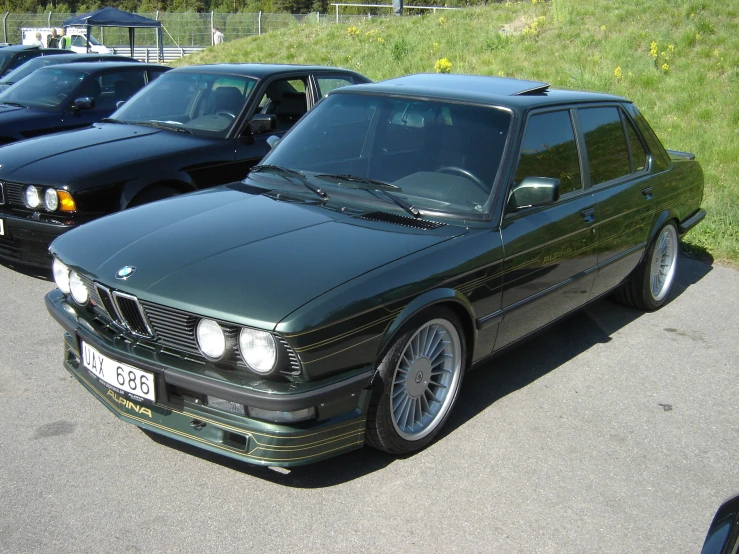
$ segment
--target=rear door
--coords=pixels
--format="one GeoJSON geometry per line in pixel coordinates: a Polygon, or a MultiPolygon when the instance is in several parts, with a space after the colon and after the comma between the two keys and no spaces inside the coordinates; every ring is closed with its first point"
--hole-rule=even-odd
{"type": "Polygon", "coordinates": [[[503,316],[495,346],[497,350],[530,333],[580,306],[588,300],[596,271],[596,208],[594,195],[585,187],[574,122],[575,114],[572,108],[533,112],[526,120],[516,173],[511,188],[527,177],[545,177],[558,179],[560,183],[560,199],[555,203],[548,206],[511,211],[505,214],[501,228],[501,234],[505,252],[505,263],[503,269],[503,316]]]}
{"type": "Polygon", "coordinates": [[[586,179],[594,193],[597,205],[598,269],[591,296],[597,296],[613,288],[629,275],[639,261],[645,247],[655,208],[654,194],[648,180],[647,161],[648,157],[645,143],[631,120],[619,105],[598,106],[577,108],[577,115],[585,146],[583,156],[587,161],[588,169],[586,179]]]}

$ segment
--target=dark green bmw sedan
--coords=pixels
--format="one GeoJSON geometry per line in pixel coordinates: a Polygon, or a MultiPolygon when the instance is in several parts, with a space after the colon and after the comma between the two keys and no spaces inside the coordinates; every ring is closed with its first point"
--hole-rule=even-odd
{"type": "Polygon", "coordinates": [[[665,149],[633,103],[616,96],[551,89],[546,83],[474,76],[419,75],[334,90],[285,135],[244,181],[154,203],[93,221],[61,236],[51,245],[57,289],[46,296],[47,308],[64,329],[64,366],[115,415],[142,428],[251,463],[278,466],[304,464],[368,445],[396,455],[416,452],[435,439],[454,407],[466,370],[607,293],[637,308],[654,311],[668,301],[677,266],[679,239],[702,220],[703,174],[692,154],[665,149]]]}

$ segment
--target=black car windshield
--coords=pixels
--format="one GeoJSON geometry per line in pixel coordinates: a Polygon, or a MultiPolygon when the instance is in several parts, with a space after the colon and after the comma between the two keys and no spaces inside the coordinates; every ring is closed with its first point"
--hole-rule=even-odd
{"type": "Polygon", "coordinates": [[[398,204],[395,199],[418,209],[467,217],[484,213],[498,172],[512,117],[506,109],[415,98],[402,98],[354,93],[336,93],[328,97],[309,113],[261,163],[299,171],[308,179],[321,185],[331,195],[330,187],[340,187],[344,191],[352,191],[358,202],[375,201],[384,197],[389,204],[398,204]],[[369,194],[382,189],[390,194],[369,194]]]}
{"type": "Polygon", "coordinates": [[[181,73],[171,72],[163,75],[146,87],[140,93],[125,104],[111,116],[115,120],[126,123],[145,124],[183,129],[195,135],[223,138],[229,134],[245,105],[257,81],[248,77],[203,73],[181,73]]]}
{"type": "Polygon", "coordinates": [[[84,96],[84,90],[80,90],[80,85],[87,75],[86,73],[62,68],[51,67],[36,71],[6,90],[0,94],[0,104],[9,104],[51,110],[55,109],[64,104],[77,92],[76,96],[84,96]]]}
{"type": "Polygon", "coordinates": [[[19,81],[23,78],[32,73],[37,69],[51,65],[55,65],[66,62],[68,60],[57,60],[55,56],[39,56],[28,61],[23,64],[3,77],[1,83],[15,83],[19,81]]]}

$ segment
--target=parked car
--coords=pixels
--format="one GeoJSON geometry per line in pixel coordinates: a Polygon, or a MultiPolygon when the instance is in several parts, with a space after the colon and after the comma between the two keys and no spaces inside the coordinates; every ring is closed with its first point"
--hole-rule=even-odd
{"type": "Polygon", "coordinates": [[[35,57],[64,54],[69,52],[63,50],[51,48],[41,48],[37,46],[27,45],[4,46],[0,52],[0,78],[5,76],[9,72],[35,57]]]}
{"type": "MultiPolygon", "coordinates": [[[[123,62],[91,62],[57,65],[37,70],[13,86],[0,93],[0,145],[46,134],[89,126],[114,112],[118,102],[125,101],[146,84],[171,69],[160,65],[123,62]]],[[[61,146],[66,142],[55,139],[61,146]]]]}
{"type": "Polygon", "coordinates": [[[701,554],[735,554],[739,548],[739,495],[727,500],[720,506],[715,515],[706,537],[701,554]]]}
{"type": "Polygon", "coordinates": [[[290,466],[314,461],[369,444],[384,451],[401,455],[418,451],[435,439],[452,410],[466,370],[598,297],[620,289],[623,302],[654,311],[668,300],[678,261],[678,240],[702,219],[703,172],[692,154],[665,150],[634,104],[618,96],[551,89],[546,83],[472,76],[420,75],[335,90],[302,119],[250,173],[245,181],[156,203],[94,221],[56,239],[51,247],[57,289],[46,296],[47,309],[64,328],[64,366],[117,417],[151,431],[254,464],[290,466]]]}
{"type": "Polygon", "coordinates": [[[74,53],[66,53],[60,55],[39,57],[31,59],[5,75],[0,82],[0,92],[5,90],[15,83],[42,67],[53,65],[71,63],[101,61],[130,62],[139,62],[134,58],[110,54],[86,54],[82,55],[74,53]]]}
{"type": "MultiPolygon", "coordinates": [[[[0,181],[4,183],[7,202],[0,209],[0,220],[5,220],[5,234],[0,237],[0,259],[48,267],[52,261],[47,249],[53,238],[73,227],[121,209],[181,193],[240,180],[269,151],[268,136],[282,134],[327,92],[339,86],[369,81],[364,77],[351,71],[333,68],[283,65],[235,64],[176,68],[144,89],[104,122],[60,137],[53,134],[0,148],[0,181]],[[68,204],[35,202],[36,194],[42,200],[46,194],[68,197],[68,204]]],[[[38,71],[56,71],[66,70],[69,66],[38,71]]],[[[0,101],[13,101],[0,93],[0,101]]]]}

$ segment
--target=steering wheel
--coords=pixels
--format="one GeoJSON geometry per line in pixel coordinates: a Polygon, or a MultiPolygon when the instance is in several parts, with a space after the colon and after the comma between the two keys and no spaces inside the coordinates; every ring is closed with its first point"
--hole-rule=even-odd
{"type": "Polygon", "coordinates": [[[469,171],[463,168],[456,166],[442,166],[436,171],[440,173],[456,174],[463,177],[467,178],[471,181],[487,194],[491,193],[489,189],[479,178],[469,171]]]}
{"type": "Polygon", "coordinates": [[[219,111],[215,113],[216,116],[220,115],[227,116],[233,119],[235,119],[235,115],[232,113],[224,111],[219,111]]]}

